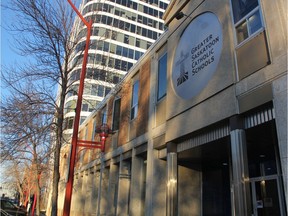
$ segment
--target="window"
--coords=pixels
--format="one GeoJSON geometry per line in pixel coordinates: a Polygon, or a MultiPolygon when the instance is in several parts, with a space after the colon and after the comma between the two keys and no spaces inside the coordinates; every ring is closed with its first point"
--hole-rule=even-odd
{"type": "Polygon", "coordinates": [[[80,125],[85,121],[86,117],[85,116],[81,116],[80,118],[80,122],[79,125],[80,125]]]}
{"type": "Polygon", "coordinates": [[[105,106],[102,111],[102,125],[107,123],[107,107],[105,106]]]}
{"type": "Polygon", "coordinates": [[[64,130],[67,129],[72,129],[73,127],[74,117],[67,117],[69,118],[65,118],[64,123],[64,130]]]}
{"type": "Polygon", "coordinates": [[[82,106],[82,111],[88,111],[88,109],[89,105],[87,103],[83,103],[82,106]]]}
{"type": "Polygon", "coordinates": [[[259,0],[232,0],[233,14],[234,21],[237,37],[237,42],[238,44],[245,40],[258,31],[264,28],[264,26],[261,15],[260,7],[258,1],[259,0]]]}
{"type": "Polygon", "coordinates": [[[113,115],[113,119],[112,130],[114,131],[119,129],[120,123],[120,112],[121,102],[121,98],[119,98],[114,101],[113,115]]]}
{"type": "Polygon", "coordinates": [[[109,87],[105,87],[105,97],[111,90],[111,88],[109,87]]]}
{"type": "Polygon", "coordinates": [[[94,121],[93,124],[92,138],[92,141],[95,141],[96,131],[97,127],[97,123],[96,119],[92,120],[94,121]]]}
{"type": "Polygon", "coordinates": [[[98,89],[97,96],[102,97],[103,97],[104,91],[104,86],[100,85],[99,84],[98,89]]]}
{"type": "Polygon", "coordinates": [[[167,73],[167,53],[166,53],[159,59],[158,66],[158,78],[157,95],[157,100],[159,100],[165,96],[166,95],[167,81],[167,77],[166,79],[167,73]]]}
{"type": "Polygon", "coordinates": [[[139,85],[139,81],[136,81],[133,85],[132,97],[131,110],[131,120],[135,119],[137,115],[138,111],[138,97],[139,85]]]}

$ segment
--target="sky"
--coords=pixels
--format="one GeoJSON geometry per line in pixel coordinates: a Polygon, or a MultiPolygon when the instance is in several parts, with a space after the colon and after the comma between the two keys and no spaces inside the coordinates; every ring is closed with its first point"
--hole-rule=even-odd
{"type": "Polygon", "coordinates": [[[10,32],[6,29],[9,24],[11,24],[15,18],[15,14],[12,12],[2,7],[2,1],[1,4],[1,68],[3,64],[4,65],[9,65],[14,63],[20,59],[24,58],[20,56],[12,49],[13,41],[12,33],[10,32]]]}
{"type": "MultiPolygon", "coordinates": [[[[2,1],[0,0],[1,4],[1,18],[0,16],[1,22],[1,45],[0,43],[1,49],[1,61],[0,63],[2,71],[3,67],[8,66],[14,63],[21,57],[12,49],[13,39],[12,34],[8,31],[7,31],[6,27],[12,22],[14,15],[13,13],[8,11],[2,6],[3,2],[3,0],[2,1]]],[[[1,88],[0,95],[1,93],[1,98],[2,100],[2,96],[7,94],[7,89],[3,87],[3,83],[1,80],[1,88]]]]}
{"type": "MultiPolygon", "coordinates": [[[[15,21],[16,19],[14,12],[10,10],[5,9],[5,8],[1,6],[10,0],[0,0],[1,8],[1,67],[2,69],[2,65],[9,65],[14,64],[17,62],[25,61],[26,58],[22,56],[17,54],[17,53],[13,47],[13,43],[15,42],[13,39],[13,34],[7,30],[7,26],[15,21]]],[[[73,0],[71,1],[75,2],[77,8],[80,4],[81,0],[73,0]]],[[[68,1],[67,4],[68,6],[68,1]]]]}

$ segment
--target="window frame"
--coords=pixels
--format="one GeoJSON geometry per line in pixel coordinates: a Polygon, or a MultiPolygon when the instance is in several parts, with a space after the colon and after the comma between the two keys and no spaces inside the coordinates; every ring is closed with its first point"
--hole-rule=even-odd
{"type": "Polygon", "coordinates": [[[233,1],[237,1],[235,0],[230,0],[231,12],[233,21],[235,37],[236,45],[236,47],[239,47],[247,42],[266,29],[264,20],[261,8],[260,1],[258,0],[258,5],[245,15],[236,22],[235,21],[235,17],[236,15],[234,14],[233,1]],[[259,13],[261,27],[255,31],[253,32],[251,32],[251,27],[250,29],[251,23],[249,20],[253,15],[257,13],[258,11],[259,13]],[[239,42],[238,31],[238,27],[239,27],[244,23],[246,23],[246,27],[248,36],[240,41],[239,42]]]}
{"type": "Polygon", "coordinates": [[[132,89],[131,102],[131,106],[130,119],[131,121],[135,119],[136,119],[138,112],[139,93],[139,80],[135,80],[133,83],[132,89]],[[135,92],[137,86],[137,92],[136,94],[135,92]],[[137,93],[137,97],[136,96],[137,93]]]}
{"type": "Polygon", "coordinates": [[[113,117],[112,122],[112,130],[114,131],[118,131],[120,127],[121,111],[121,97],[117,97],[117,99],[116,97],[113,103],[113,112],[112,119],[113,117]]]}
{"type": "Polygon", "coordinates": [[[167,60],[168,55],[167,52],[165,52],[159,57],[158,61],[158,65],[157,78],[157,90],[156,88],[157,102],[158,102],[164,98],[167,94],[167,68],[168,58],[167,60]],[[161,95],[159,95],[159,92],[160,82],[162,79],[160,81],[159,77],[161,76],[159,76],[161,71],[163,71],[162,69],[160,72],[160,65],[161,67],[160,61],[163,60],[164,57],[166,57],[166,69],[165,73],[166,77],[165,82],[166,87],[165,88],[165,92],[161,95]]]}
{"type": "Polygon", "coordinates": [[[108,116],[107,117],[108,113],[108,111],[107,104],[106,107],[105,105],[101,111],[101,125],[106,124],[107,124],[108,116]]]}

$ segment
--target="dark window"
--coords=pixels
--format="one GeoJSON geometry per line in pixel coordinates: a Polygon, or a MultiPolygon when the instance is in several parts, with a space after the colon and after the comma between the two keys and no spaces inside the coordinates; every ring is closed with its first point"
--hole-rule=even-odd
{"type": "Polygon", "coordinates": [[[82,105],[82,111],[88,111],[88,106],[89,108],[88,104],[84,103],[82,105]]]}
{"type": "Polygon", "coordinates": [[[102,111],[102,125],[107,123],[107,107],[105,106],[102,111]]]}
{"type": "Polygon", "coordinates": [[[111,88],[110,87],[106,87],[105,90],[105,97],[111,90],[111,88]]]}
{"type": "Polygon", "coordinates": [[[159,100],[165,96],[166,95],[167,83],[167,53],[161,57],[158,63],[158,81],[157,96],[157,100],[159,100]]]}
{"type": "Polygon", "coordinates": [[[103,97],[104,91],[104,86],[100,85],[99,84],[98,89],[97,95],[101,97],[103,97]]]}
{"type": "Polygon", "coordinates": [[[117,130],[119,129],[120,121],[120,112],[121,102],[121,98],[119,98],[114,101],[113,115],[113,119],[112,130],[115,131],[113,130],[117,130]]]}
{"type": "Polygon", "coordinates": [[[135,119],[137,115],[138,111],[138,97],[139,85],[139,81],[137,80],[133,85],[132,97],[131,110],[131,120],[135,119]]]}

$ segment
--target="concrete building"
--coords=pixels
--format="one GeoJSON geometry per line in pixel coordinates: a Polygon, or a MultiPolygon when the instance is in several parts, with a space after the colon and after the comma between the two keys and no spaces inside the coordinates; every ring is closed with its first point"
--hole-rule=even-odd
{"type": "MultiPolygon", "coordinates": [[[[106,96],[104,100],[80,127],[79,139],[92,140],[98,139],[95,129],[105,122],[115,132],[107,138],[104,154],[97,150],[79,149],[72,200],[71,215],[184,215],[259,216],[264,215],[287,216],[287,41],[287,1],[281,0],[270,1],[266,0],[207,0],[181,1],[175,0],[170,3],[164,15],[165,23],[169,29],[149,49],[131,69],[122,81],[106,96]]],[[[67,176],[67,157],[62,157],[63,185],[67,176]]],[[[59,200],[59,209],[64,204],[59,200]]]]}
{"type": "MultiPolygon", "coordinates": [[[[122,78],[132,66],[155,41],[164,31],[164,22],[162,18],[164,12],[169,2],[168,0],[145,0],[141,1],[125,0],[83,0],[79,10],[86,20],[92,20],[93,22],[85,82],[85,87],[83,97],[80,123],[82,123],[89,114],[94,110],[97,105],[122,78]]],[[[78,41],[75,50],[75,54],[74,58],[71,62],[72,71],[70,77],[70,84],[65,103],[65,133],[69,135],[72,131],[74,117],[79,83],[87,32],[87,28],[79,18],[77,18],[74,27],[74,31],[72,35],[73,41],[78,41]]]]}

